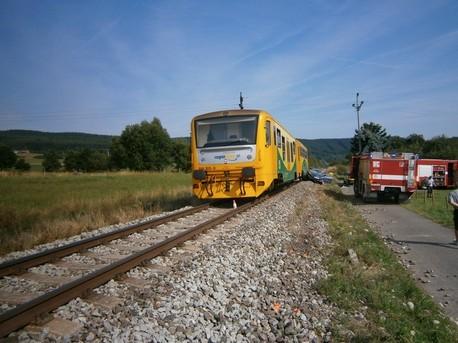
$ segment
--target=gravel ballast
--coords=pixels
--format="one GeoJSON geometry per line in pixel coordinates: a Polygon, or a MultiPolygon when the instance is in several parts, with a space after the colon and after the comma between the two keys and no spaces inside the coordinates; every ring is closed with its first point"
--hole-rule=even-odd
{"type": "Polygon", "coordinates": [[[155,267],[138,267],[130,271],[127,277],[147,280],[147,287],[136,288],[121,280],[113,280],[95,290],[96,293],[120,298],[123,302],[112,310],[103,309],[81,299],[76,299],[56,310],[54,316],[80,323],[82,328],[74,337],[53,337],[48,332],[34,333],[23,330],[13,334],[21,340],[63,340],[113,342],[174,342],[189,341],[222,342],[260,342],[269,341],[312,342],[331,341],[331,321],[337,310],[316,292],[315,283],[327,274],[322,262],[331,243],[326,224],[320,217],[320,205],[315,194],[317,186],[307,182],[302,182],[201,236],[196,240],[151,261],[155,267]]]}

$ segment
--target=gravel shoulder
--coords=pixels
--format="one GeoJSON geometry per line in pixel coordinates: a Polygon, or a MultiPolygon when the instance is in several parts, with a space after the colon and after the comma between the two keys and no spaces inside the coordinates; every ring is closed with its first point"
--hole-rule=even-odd
{"type": "MultiPolygon", "coordinates": [[[[453,231],[400,206],[391,204],[365,203],[355,201],[354,204],[375,230],[379,232],[386,242],[399,257],[402,262],[411,272],[419,284],[454,321],[458,323],[458,269],[457,265],[458,247],[450,244],[453,239],[453,231]]],[[[352,196],[352,189],[342,189],[345,194],[352,196]]]]}
{"type": "MultiPolygon", "coordinates": [[[[110,342],[115,341],[144,342],[148,341],[161,342],[201,341],[210,342],[262,342],[266,341],[311,342],[331,341],[331,323],[338,310],[316,291],[315,285],[318,280],[327,277],[324,261],[326,248],[331,244],[327,229],[327,223],[320,218],[320,204],[316,195],[317,187],[309,182],[302,182],[190,242],[179,248],[172,249],[167,255],[156,258],[151,261],[154,267],[139,267],[130,271],[127,276],[144,280],[147,287],[130,287],[123,279],[113,280],[93,292],[120,299],[120,304],[112,310],[105,310],[78,298],[56,310],[54,316],[81,324],[81,330],[70,340],[110,342]]],[[[33,340],[40,341],[69,340],[70,337],[54,337],[48,332],[32,332],[23,330],[14,334],[22,341],[33,340]]]]}

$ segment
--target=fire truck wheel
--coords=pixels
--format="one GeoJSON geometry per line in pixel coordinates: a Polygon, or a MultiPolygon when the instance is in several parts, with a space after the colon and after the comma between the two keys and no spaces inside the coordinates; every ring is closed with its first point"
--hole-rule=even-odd
{"type": "Polygon", "coordinates": [[[394,195],[394,199],[395,203],[399,204],[399,193],[397,193],[394,195]]]}

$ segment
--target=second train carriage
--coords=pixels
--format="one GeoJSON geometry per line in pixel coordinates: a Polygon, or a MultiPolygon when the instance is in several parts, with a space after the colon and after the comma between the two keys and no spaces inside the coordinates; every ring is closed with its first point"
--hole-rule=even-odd
{"type": "Polygon", "coordinates": [[[301,176],[305,176],[308,168],[307,149],[297,140],[274,118],[264,110],[232,110],[212,112],[195,117],[191,124],[191,141],[193,180],[193,194],[201,199],[224,199],[250,197],[258,197],[267,190],[273,188],[276,184],[290,182],[301,176]]]}

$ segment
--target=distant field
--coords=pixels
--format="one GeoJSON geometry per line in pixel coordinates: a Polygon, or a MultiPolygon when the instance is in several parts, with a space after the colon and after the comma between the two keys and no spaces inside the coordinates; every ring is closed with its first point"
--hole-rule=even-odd
{"type": "Polygon", "coordinates": [[[448,190],[434,190],[433,194],[435,198],[426,198],[426,190],[418,190],[413,196],[409,202],[405,203],[403,206],[424,216],[438,223],[448,227],[453,228],[453,210],[451,205],[447,204],[447,198],[450,191],[448,190]]]}
{"type": "Polygon", "coordinates": [[[64,173],[54,174],[29,173],[21,176],[0,175],[0,249],[0,254],[20,249],[29,248],[35,245],[59,238],[65,237],[113,223],[122,222],[135,218],[148,215],[159,211],[175,209],[189,204],[191,200],[191,178],[189,174],[179,173],[114,173],[73,175],[64,173]]]}
{"type": "Polygon", "coordinates": [[[18,155],[18,159],[22,158],[28,163],[31,165],[31,171],[36,171],[38,172],[43,170],[42,165],[43,159],[43,155],[41,154],[29,152],[27,153],[19,153],[18,155]]]}

